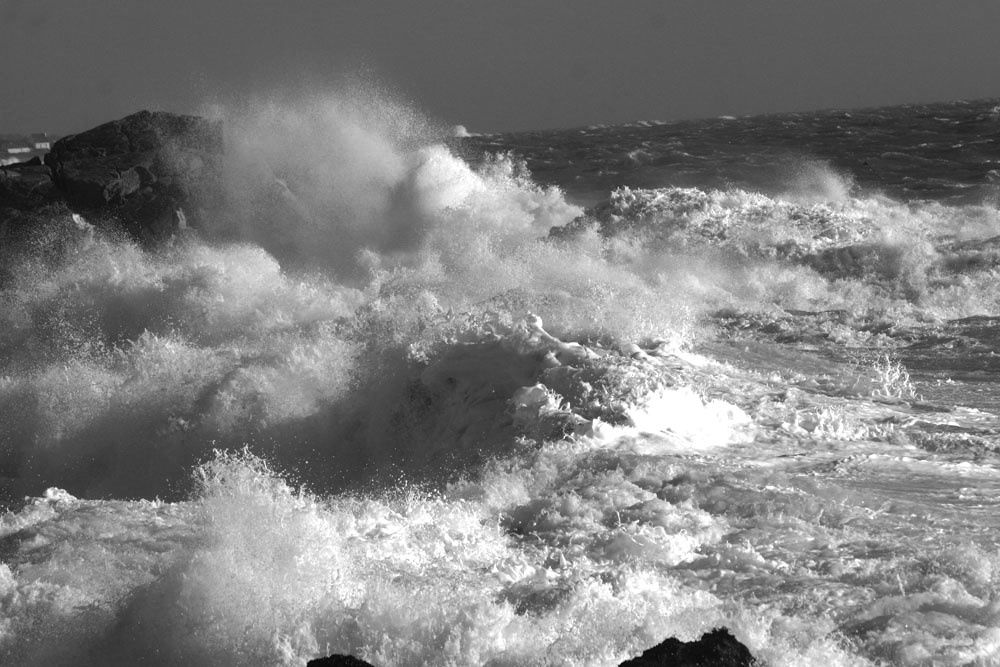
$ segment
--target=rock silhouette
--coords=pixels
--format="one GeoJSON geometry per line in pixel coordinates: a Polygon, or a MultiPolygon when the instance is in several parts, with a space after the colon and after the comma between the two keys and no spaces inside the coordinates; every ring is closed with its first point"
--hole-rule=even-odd
{"type": "Polygon", "coordinates": [[[372,664],[349,655],[344,655],[336,654],[330,656],[311,660],[307,662],[307,667],[374,667],[372,664]]]}
{"type": "MultiPolygon", "coordinates": [[[[620,663],[619,667],[752,667],[758,664],[756,660],[747,647],[737,640],[726,628],[718,628],[704,634],[698,641],[684,642],[674,638],[669,638],[657,645],[643,652],[640,656],[620,663]]],[[[332,655],[327,657],[310,660],[306,667],[375,667],[369,663],[349,655],[332,655]]]]}
{"type": "Polygon", "coordinates": [[[669,638],[657,645],[643,652],[640,656],[620,663],[619,667],[750,667],[758,663],[747,647],[741,643],[725,628],[718,628],[704,634],[698,641],[683,642],[675,638],[669,638]]]}

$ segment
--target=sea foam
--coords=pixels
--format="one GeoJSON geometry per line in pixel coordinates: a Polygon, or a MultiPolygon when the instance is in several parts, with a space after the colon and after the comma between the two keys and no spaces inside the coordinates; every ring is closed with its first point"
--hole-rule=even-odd
{"type": "MultiPolygon", "coordinates": [[[[445,140],[446,131],[374,90],[226,111],[230,164],[225,180],[231,211],[155,250],[144,249],[92,221],[67,215],[38,226],[30,253],[5,248],[0,315],[0,457],[6,513],[0,525],[0,657],[13,664],[298,664],[328,653],[354,653],[377,664],[612,665],[670,636],[688,640],[723,624],[769,665],[815,665],[989,661],[995,652],[997,556],[991,545],[992,415],[918,401],[932,386],[896,354],[944,319],[996,312],[996,207],[903,203],[861,189],[823,163],[803,163],[774,191],[708,186],[615,189],[606,204],[585,212],[555,187],[537,185],[515,155],[461,156],[445,140]]],[[[956,345],[988,349],[991,322],[952,323],[956,345]]]]}

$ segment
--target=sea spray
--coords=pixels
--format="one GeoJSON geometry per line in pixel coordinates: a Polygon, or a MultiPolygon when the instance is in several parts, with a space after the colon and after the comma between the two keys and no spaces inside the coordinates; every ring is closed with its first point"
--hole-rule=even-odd
{"type": "MultiPolygon", "coordinates": [[[[647,186],[588,192],[603,204],[584,212],[555,187],[532,180],[519,157],[501,150],[485,157],[443,141],[443,131],[380,94],[350,94],[227,111],[230,212],[155,249],[142,248],[102,224],[57,211],[20,246],[5,246],[0,289],[0,461],[7,511],[0,526],[0,657],[11,664],[299,664],[325,653],[352,653],[378,664],[613,665],[670,636],[688,640],[725,625],[760,658],[773,665],[962,664],[996,659],[998,428],[994,399],[998,211],[986,201],[937,202],[889,197],[835,158],[779,159],[752,153],[734,167],[688,144],[688,130],[655,126],[584,131],[574,145],[549,132],[521,143],[519,150],[577,151],[579,184],[613,166],[588,154],[628,156],[631,132],[678,132],[667,150],[653,136],[631,168],[644,170],[647,186]],[[687,181],[662,178],[663,157],[693,164],[687,181]]],[[[910,173],[929,193],[961,189],[910,173]]],[[[769,119],[705,122],[715,132],[769,119]]]]}

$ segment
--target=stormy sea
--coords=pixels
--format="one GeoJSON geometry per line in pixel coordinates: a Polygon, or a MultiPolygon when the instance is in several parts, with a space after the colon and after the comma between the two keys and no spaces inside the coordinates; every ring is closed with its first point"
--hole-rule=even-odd
{"type": "Polygon", "coordinates": [[[382,95],[345,95],[210,111],[225,121],[227,213],[151,246],[82,214],[53,215],[28,244],[4,252],[0,288],[0,665],[298,665],[329,654],[351,654],[377,665],[617,665],[670,636],[688,641],[724,626],[764,665],[996,665],[1000,659],[1000,106],[997,100],[481,135],[443,126],[382,95]],[[259,192],[276,205],[261,215],[259,192]]]}

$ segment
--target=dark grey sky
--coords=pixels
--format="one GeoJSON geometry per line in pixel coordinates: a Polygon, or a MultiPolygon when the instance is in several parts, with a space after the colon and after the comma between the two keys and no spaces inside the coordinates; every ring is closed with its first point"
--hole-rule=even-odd
{"type": "Polygon", "coordinates": [[[309,87],[333,89],[342,76],[369,71],[434,118],[478,130],[528,129],[628,121],[1000,96],[1000,2],[993,0],[812,0],[572,1],[344,0],[260,2],[253,0],[64,0],[0,0],[0,131],[76,131],[145,107],[194,112],[204,104],[309,87]]]}

